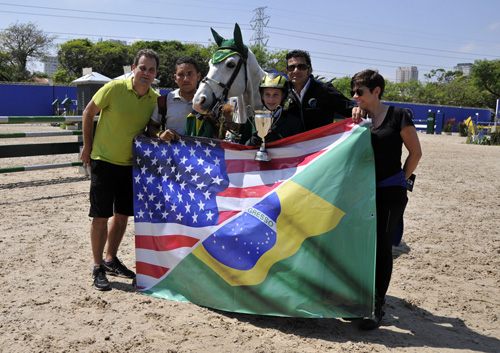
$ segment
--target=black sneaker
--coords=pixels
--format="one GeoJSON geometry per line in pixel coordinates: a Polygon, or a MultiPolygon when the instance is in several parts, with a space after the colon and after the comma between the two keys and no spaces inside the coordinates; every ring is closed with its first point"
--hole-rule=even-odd
{"type": "Polygon", "coordinates": [[[116,256],[113,261],[109,263],[104,262],[103,266],[107,275],[109,275],[132,279],[136,277],[135,273],[127,268],[116,256]]]}
{"type": "Polygon", "coordinates": [[[93,284],[95,289],[102,291],[106,291],[111,290],[111,287],[106,276],[105,272],[105,268],[102,265],[94,267],[93,272],[93,280],[94,280],[93,284]]]}

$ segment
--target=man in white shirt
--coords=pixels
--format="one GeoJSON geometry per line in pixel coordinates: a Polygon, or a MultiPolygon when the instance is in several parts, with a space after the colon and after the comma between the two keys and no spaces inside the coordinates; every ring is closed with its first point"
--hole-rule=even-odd
{"type": "Polygon", "coordinates": [[[187,116],[192,112],[192,100],[194,96],[201,77],[198,66],[194,58],[187,56],[183,56],[176,61],[176,72],[174,75],[174,79],[179,88],[173,91],[168,94],[166,100],[165,131],[161,131],[162,119],[158,105],[153,112],[147,130],[148,136],[153,137],[158,137],[165,141],[169,141],[177,138],[185,134],[185,125],[187,116]]]}

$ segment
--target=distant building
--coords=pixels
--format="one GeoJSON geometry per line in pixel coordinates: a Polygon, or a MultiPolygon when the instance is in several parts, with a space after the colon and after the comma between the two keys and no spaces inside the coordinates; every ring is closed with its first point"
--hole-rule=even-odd
{"type": "Polygon", "coordinates": [[[418,81],[418,71],[417,67],[413,66],[409,66],[411,67],[399,67],[397,71],[396,72],[396,83],[403,83],[411,81],[418,81]]]}
{"type": "Polygon", "coordinates": [[[472,65],[474,64],[470,63],[459,63],[454,67],[454,71],[460,71],[464,74],[462,75],[468,75],[471,73],[472,65]]]}
{"type": "Polygon", "coordinates": [[[49,75],[53,75],[58,71],[58,67],[59,63],[57,57],[58,56],[47,56],[43,62],[43,71],[44,73],[49,75]]]}

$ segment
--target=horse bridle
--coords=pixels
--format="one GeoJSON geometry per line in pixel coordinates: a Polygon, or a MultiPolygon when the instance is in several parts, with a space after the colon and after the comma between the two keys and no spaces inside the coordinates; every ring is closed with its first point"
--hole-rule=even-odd
{"type": "MultiPolygon", "coordinates": [[[[212,91],[213,101],[214,99],[214,104],[211,110],[215,118],[219,120],[220,124],[220,134],[223,127],[223,116],[221,116],[221,109],[223,105],[227,101],[228,97],[228,93],[238,74],[242,66],[244,65],[245,77],[245,92],[248,80],[246,65],[246,61],[243,57],[239,56],[239,60],[230,78],[226,84],[223,83],[206,76],[201,80],[202,83],[206,83],[212,91]],[[210,86],[209,82],[212,82],[221,87],[223,90],[219,98],[215,94],[214,89],[210,86]]],[[[223,47],[218,49],[224,49],[223,47]]]]}

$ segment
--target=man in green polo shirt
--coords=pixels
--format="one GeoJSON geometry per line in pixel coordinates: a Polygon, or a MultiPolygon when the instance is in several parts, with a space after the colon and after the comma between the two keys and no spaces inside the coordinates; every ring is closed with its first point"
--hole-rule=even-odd
{"type": "Polygon", "coordinates": [[[138,52],[132,67],[134,74],[132,78],[108,82],[96,93],[83,112],[83,136],[84,144],[81,155],[82,162],[91,168],[90,208],[89,215],[92,219],[90,235],[94,263],[93,274],[94,288],[102,291],[112,289],[105,274],[134,279],[136,274],[127,268],[117,257],[118,249],[126,229],[129,216],[133,216],[132,148],[134,137],[143,132],[156,105],[158,94],[151,87],[159,66],[159,57],[154,51],[146,49],[138,52]],[[99,118],[94,137],[93,134],[93,119],[99,112],[99,118]],[[103,254],[106,243],[107,247],[104,259],[103,254]],[[108,221],[111,217],[111,221],[108,229],[108,221]]]}

